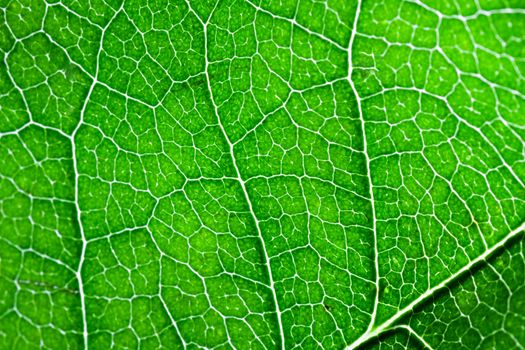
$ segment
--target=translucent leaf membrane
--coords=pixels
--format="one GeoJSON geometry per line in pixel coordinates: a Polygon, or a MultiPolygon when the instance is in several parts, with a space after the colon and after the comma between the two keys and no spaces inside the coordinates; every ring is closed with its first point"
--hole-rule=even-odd
{"type": "Polygon", "coordinates": [[[525,258],[523,239],[525,211],[525,4],[518,0],[462,1],[399,0],[385,1],[240,0],[80,1],[8,0],[0,4],[0,349],[99,349],[116,348],[149,349],[509,349],[525,347],[525,258]]]}

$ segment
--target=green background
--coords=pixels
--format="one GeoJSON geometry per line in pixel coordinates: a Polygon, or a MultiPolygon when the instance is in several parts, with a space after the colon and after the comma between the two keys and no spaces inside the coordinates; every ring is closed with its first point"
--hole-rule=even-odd
{"type": "Polygon", "coordinates": [[[522,233],[525,214],[525,6],[524,0],[264,0],[85,0],[0,0],[0,349],[212,348],[217,349],[344,349],[519,349],[525,347],[525,246],[522,233]]]}

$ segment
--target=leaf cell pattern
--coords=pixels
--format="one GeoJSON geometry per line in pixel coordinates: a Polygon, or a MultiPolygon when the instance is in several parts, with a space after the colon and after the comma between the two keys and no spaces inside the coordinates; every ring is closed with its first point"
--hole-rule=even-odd
{"type": "Polygon", "coordinates": [[[144,349],[523,349],[525,345],[525,96],[525,3],[521,0],[83,0],[0,0],[0,349],[105,349],[109,348],[144,349]]]}

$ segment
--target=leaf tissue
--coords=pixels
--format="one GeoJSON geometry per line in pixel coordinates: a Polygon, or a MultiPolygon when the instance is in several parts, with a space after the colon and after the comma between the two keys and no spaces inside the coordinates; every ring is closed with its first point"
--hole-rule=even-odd
{"type": "Polygon", "coordinates": [[[525,1],[515,0],[0,0],[0,349],[437,349],[525,349],[525,1]]]}

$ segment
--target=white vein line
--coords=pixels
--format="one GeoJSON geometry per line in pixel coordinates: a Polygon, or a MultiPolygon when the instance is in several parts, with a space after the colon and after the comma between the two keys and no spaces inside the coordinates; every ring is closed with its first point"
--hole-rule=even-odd
{"type": "Polygon", "coordinates": [[[93,80],[81,110],[78,124],[77,125],[71,135],[71,140],[73,167],[75,176],[74,187],[75,195],[74,199],[77,216],[77,220],[82,242],[81,254],[76,274],[79,286],[79,291],[81,306],[83,325],[83,335],[84,349],[88,350],[88,329],[85,298],[82,274],[82,269],[84,264],[86,248],[88,243],[84,232],[81,220],[81,212],[79,202],[79,177],[78,164],[76,156],[76,150],[75,137],[83,123],[85,112],[92,93],[97,83],[100,64],[100,55],[103,49],[103,44],[105,32],[120,12],[124,3],[121,6],[114,14],[103,29],[101,35],[99,47],[96,59],[96,69],[93,80]]]}
{"type": "Polygon", "coordinates": [[[239,183],[241,187],[251,215],[255,223],[258,235],[260,239],[263,252],[270,282],[270,288],[274,300],[281,341],[280,348],[284,350],[285,348],[285,338],[281,318],[281,313],[275,289],[275,285],[270,264],[270,261],[260,227],[260,223],[256,216],[249,196],[246,187],[245,182],[242,178],[238,167],[234,153],[234,145],[230,140],[221,121],[216,103],[214,101],[213,92],[211,86],[208,68],[209,63],[208,58],[208,35],[207,30],[209,19],[207,23],[202,23],[204,27],[204,35],[205,41],[204,45],[205,49],[205,69],[206,81],[211,100],[218,123],[218,125],[228,145],[232,159],[233,166],[236,172],[236,179],[239,183]]]}
{"type": "Polygon", "coordinates": [[[370,200],[372,213],[372,222],[374,254],[375,284],[376,290],[375,292],[373,308],[370,321],[366,332],[370,331],[375,323],[375,319],[379,302],[379,254],[377,242],[378,242],[376,222],[375,205],[372,180],[370,166],[371,161],[368,154],[368,150],[365,127],[365,122],[360,98],[358,92],[352,79],[353,67],[352,55],[353,51],[352,49],[357,30],[357,23],[359,18],[362,1],[358,0],[356,10],[352,31],[349,43],[348,56],[348,74],[347,79],[351,87],[356,99],[361,127],[363,142],[363,151],[366,161],[366,168],[369,185],[370,200]]]}
{"type": "Polygon", "coordinates": [[[432,346],[421,336],[411,327],[407,325],[398,325],[400,326],[393,327],[392,330],[400,329],[405,330],[411,335],[415,337],[425,348],[429,350],[433,350],[432,346]]]}
{"type": "Polygon", "coordinates": [[[365,333],[345,349],[350,350],[355,349],[370,340],[393,328],[392,326],[401,318],[413,310],[423,302],[434,295],[438,292],[443,289],[477,265],[484,262],[495,252],[501,248],[512,239],[517,236],[525,230],[525,221],[520,226],[512,231],[499,242],[474,259],[450,276],[434,287],[429,289],[379,326],[365,333]]]}
{"type": "Polygon", "coordinates": [[[257,5],[250,0],[243,0],[248,4],[254,8],[255,10],[270,16],[271,17],[279,20],[284,21],[295,27],[299,28],[310,35],[315,36],[324,41],[332,45],[342,51],[347,51],[347,49],[325,35],[312,30],[296,21],[295,18],[291,19],[286,17],[277,15],[257,5]]]}

